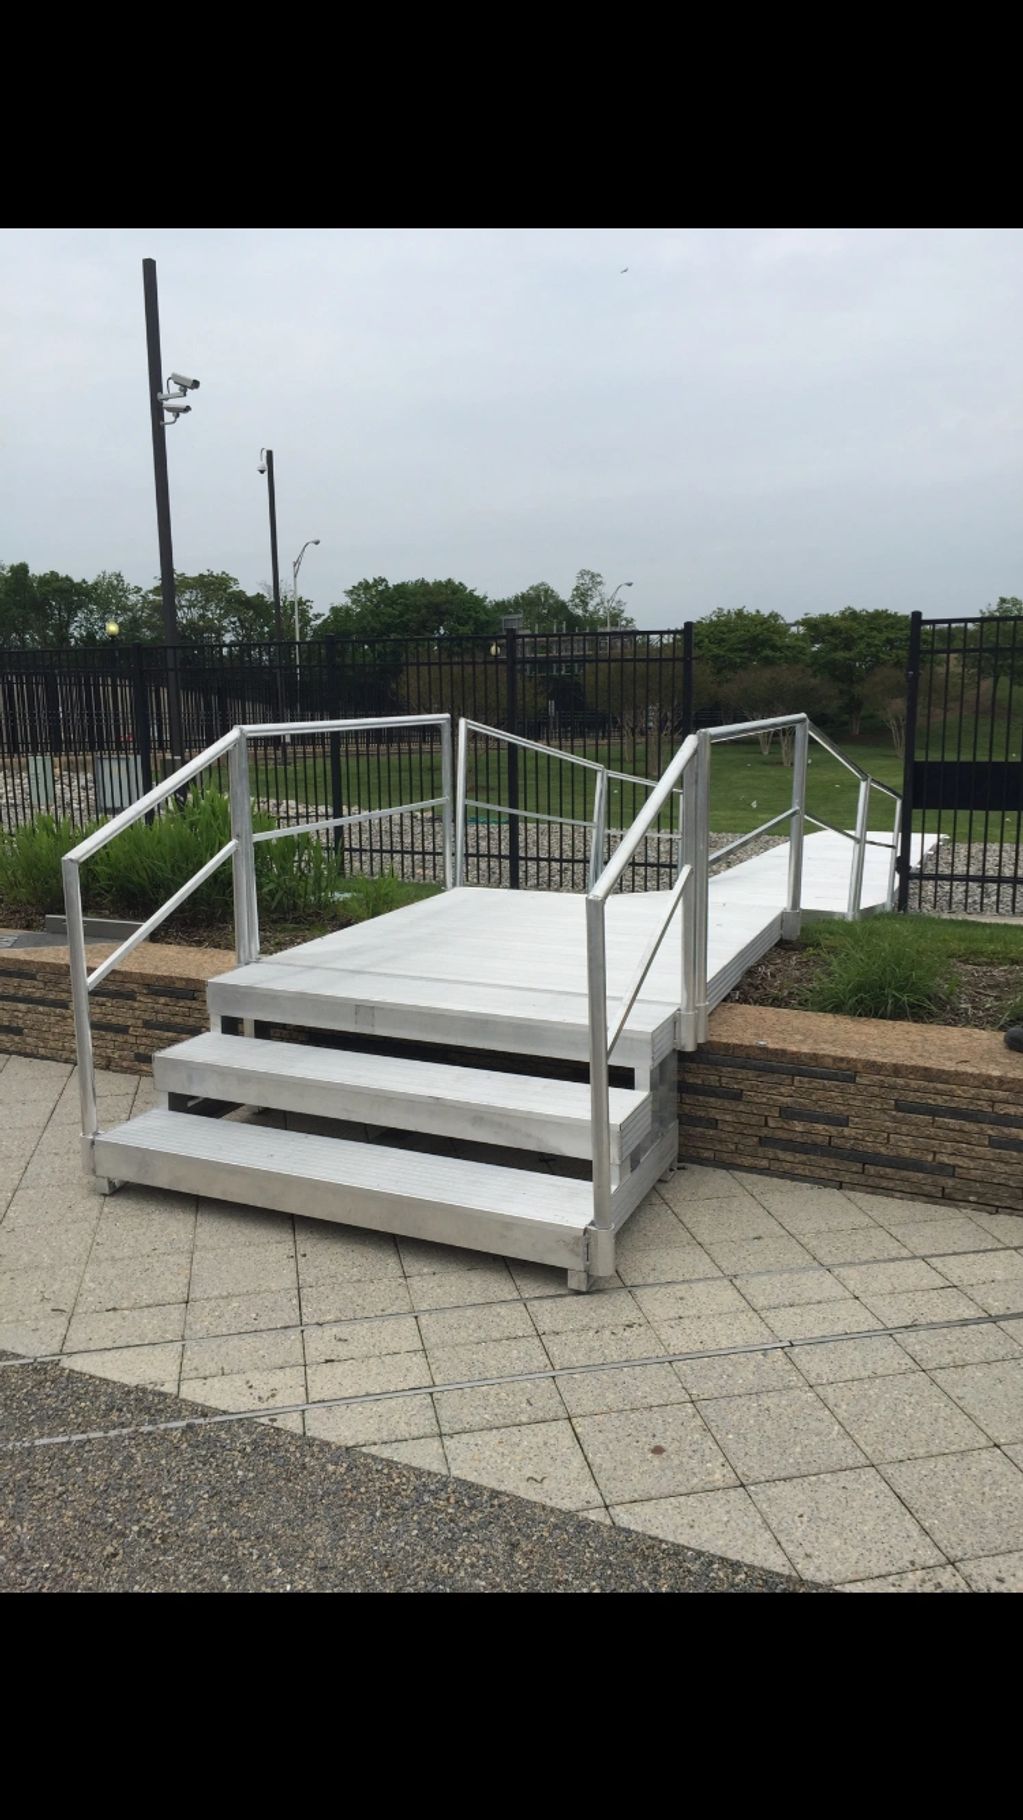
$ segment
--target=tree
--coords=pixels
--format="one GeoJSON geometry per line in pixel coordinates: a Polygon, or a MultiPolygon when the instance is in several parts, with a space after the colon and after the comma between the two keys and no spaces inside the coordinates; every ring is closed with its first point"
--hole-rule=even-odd
{"type": "Polygon", "coordinates": [[[906,740],[907,702],[906,672],[904,667],[890,664],[879,666],[866,677],[864,687],[864,707],[882,720],[890,732],[897,756],[904,757],[906,740]]]}
{"type": "Polygon", "coordinates": [[[617,628],[631,628],[635,623],[618,598],[612,606],[609,592],[601,573],[587,569],[579,569],[567,602],[572,623],[570,629],[597,630],[608,627],[617,628]]]}
{"type": "MultiPolygon", "coordinates": [[[[227,644],[272,640],[275,635],[273,600],[265,592],[247,593],[232,575],[207,570],[195,575],[175,574],[178,628],[182,643],[209,641],[227,644]]],[[[147,597],[155,613],[160,614],[160,589],[154,586],[147,597]]],[[[162,615],[158,621],[162,640],[162,615]]]]}
{"type": "MultiPolygon", "coordinates": [[[[767,719],[790,714],[805,713],[814,721],[823,721],[830,717],[836,705],[836,692],[826,678],[818,677],[799,664],[788,663],[751,667],[738,673],[724,686],[723,697],[738,720],[767,719]]],[[[779,737],[783,764],[791,763],[794,734],[793,729],[781,729],[779,737]]],[[[767,757],[773,743],[774,733],[764,732],[757,736],[762,753],[767,757]]]]}
{"type": "Polygon", "coordinates": [[[859,735],[865,703],[866,678],[881,665],[905,665],[908,648],[908,622],[905,615],[885,609],[857,610],[848,606],[838,612],[807,616],[798,626],[798,635],[810,666],[817,674],[828,677],[838,690],[841,706],[852,736],[859,735]]]}
{"type": "Polygon", "coordinates": [[[524,631],[535,633],[556,633],[574,629],[577,621],[568,603],[549,583],[541,581],[533,584],[513,596],[492,602],[498,627],[504,617],[521,616],[524,631]]]}
{"type": "Polygon", "coordinates": [[[52,571],[33,576],[25,562],[0,569],[0,644],[10,648],[63,648],[90,641],[99,634],[89,583],[52,571]]]}
{"type": "Polygon", "coordinates": [[[500,623],[495,604],[484,595],[453,579],[429,581],[423,578],[393,584],[383,577],[361,580],[348,589],[343,602],[334,604],[313,628],[313,636],[320,637],[331,634],[366,639],[381,637],[400,639],[415,637],[459,636],[492,633],[500,623]]]}
{"type": "Polygon", "coordinates": [[[697,659],[717,678],[733,677],[737,672],[757,667],[799,663],[801,652],[794,627],[777,612],[763,612],[742,607],[735,609],[718,608],[695,625],[694,648],[697,659]]]}

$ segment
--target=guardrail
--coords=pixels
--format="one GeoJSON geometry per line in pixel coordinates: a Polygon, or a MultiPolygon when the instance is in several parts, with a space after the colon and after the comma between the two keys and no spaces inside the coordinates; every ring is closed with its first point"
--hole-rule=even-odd
{"type": "Polygon", "coordinates": [[[238,725],[82,841],[62,859],[62,867],[83,1138],[90,1150],[99,1129],[89,995],[128,954],[152,933],[229,857],[232,861],[236,957],[240,966],[258,960],[260,948],[254,853],[255,843],[442,808],[445,888],[452,887],[453,784],[451,720],[448,714],[238,725]],[[438,727],[441,741],[441,795],[422,801],[282,826],[257,833],[253,830],[248,755],[251,740],[295,735],[349,733],[389,728],[438,727]],[[124,831],[174,797],[211,766],[226,757],[228,762],[231,839],[90,973],[86,958],[80,867],[124,831]]]}
{"type": "Polygon", "coordinates": [[[617,1185],[612,1179],[609,1096],[610,1060],[652,963],[677,912],[681,911],[679,1047],[692,1050],[707,1034],[709,879],[712,867],[781,824],[788,824],[789,840],[786,899],[781,918],[782,937],[794,940],[800,928],[804,832],[807,823],[850,839],[853,844],[846,915],[850,921],[860,914],[865,850],[870,841],[867,833],[871,790],[877,789],[896,802],[886,907],[893,908],[902,801],[898,793],[858,766],[804,715],[789,715],[711,728],[686,738],[603,870],[592,880],[586,900],[586,929],[594,1221],[599,1257],[600,1235],[614,1232],[617,1185]],[[607,1014],[606,903],[673,792],[680,794],[682,810],[677,872],[663,914],[638,961],[612,1018],[607,1014]],[[713,745],[784,730],[793,734],[791,803],[786,809],[712,854],[709,850],[710,761],[713,745]],[[852,833],[811,814],[806,807],[808,750],[811,739],[825,749],[859,780],[856,827],[852,833]]]}

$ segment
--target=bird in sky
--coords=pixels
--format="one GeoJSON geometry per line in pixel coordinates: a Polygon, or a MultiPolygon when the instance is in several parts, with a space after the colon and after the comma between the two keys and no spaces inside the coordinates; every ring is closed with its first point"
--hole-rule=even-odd
{"type": "Polygon", "coordinates": [[[621,268],[620,275],[623,275],[628,272],[629,268],[621,268]]]}

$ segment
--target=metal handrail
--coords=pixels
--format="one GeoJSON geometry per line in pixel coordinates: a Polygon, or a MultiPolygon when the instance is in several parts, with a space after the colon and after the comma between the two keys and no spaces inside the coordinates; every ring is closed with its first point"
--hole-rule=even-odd
{"type": "Polygon", "coordinates": [[[831,827],[808,813],[806,803],[808,749],[811,738],[835,756],[859,781],[856,830],[832,829],[854,842],[846,914],[851,920],[860,914],[865,849],[869,843],[867,832],[871,788],[876,788],[896,800],[887,903],[892,905],[903,798],[850,759],[804,715],[786,715],[704,730],[685,740],[600,875],[592,880],[586,900],[587,986],[588,1001],[595,1275],[613,1254],[605,1248],[614,1225],[610,1131],[609,1062],[676,911],[682,909],[679,1046],[692,1049],[707,1036],[709,880],[711,867],[772,828],[788,823],[789,857],[785,908],[781,918],[782,934],[790,939],[798,933],[802,907],[802,857],[806,822],[831,827]],[[663,916],[649,938],[613,1018],[610,1034],[607,999],[606,906],[609,897],[673,790],[683,783],[679,869],[663,916]],[[794,733],[791,806],[711,855],[709,851],[710,756],[713,745],[785,729],[794,733]]]}
{"type": "Polygon", "coordinates": [[[443,855],[445,888],[453,884],[453,776],[450,714],[416,715],[237,725],[79,843],[61,859],[83,1136],[90,1157],[99,1128],[89,995],[128,954],[158,928],[228,857],[232,860],[236,959],[241,966],[259,958],[259,928],[254,859],[255,843],[442,807],[443,813],[443,855]],[[252,824],[252,803],[248,771],[248,744],[255,738],[367,731],[403,727],[439,727],[441,735],[442,795],[425,801],[286,825],[255,833],[252,824]],[[80,870],[83,864],[129,828],[176,795],[204,771],[226,757],[228,761],[231,838],[90,973],[85,942],[80,870]]]}

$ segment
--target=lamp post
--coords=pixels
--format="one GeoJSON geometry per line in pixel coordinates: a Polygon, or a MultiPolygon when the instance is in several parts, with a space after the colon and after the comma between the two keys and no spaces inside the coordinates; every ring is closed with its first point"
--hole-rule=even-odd
{"type": "Polygon", "coordinates": [[[178,634],[166,443],[166,429],[190,412],[191,406],[183,401],[187,393],[199,389],[199,381],[174,373],[164,382],[161,351],[156,262],[145,258],[143,268],[149,390],[157,516],[164,639],[167,647],[167,702],[172,771],[185,762],[178,667],[178,634]]]}
{"type": "Polygon", "coordinates": [[[623,588],[630,588],[634,585],[631,580],[618,583],[606,603],[606,630],[611,631],[611,615],[615,600],[623,588]]]}
{"type": "Polygon", "coordinates": [[[300,677],[300,633],[299,612],[298,579],[299,572],[306,550],[312,545],[319,546],[320,538],[307,539],[293,563],[293,594],[294,628],[296,671],[296,683],[300,677]]]}
{"type": "Polygon", "coordinates": [[[283,642],[283,626],[279,571],[274,467],[274,450],[265,448],[261,452],[261,458],[258,471],[267,476],[271,558],[272,584],[274,608],[275,636],[278,643],[283,642]]]}

